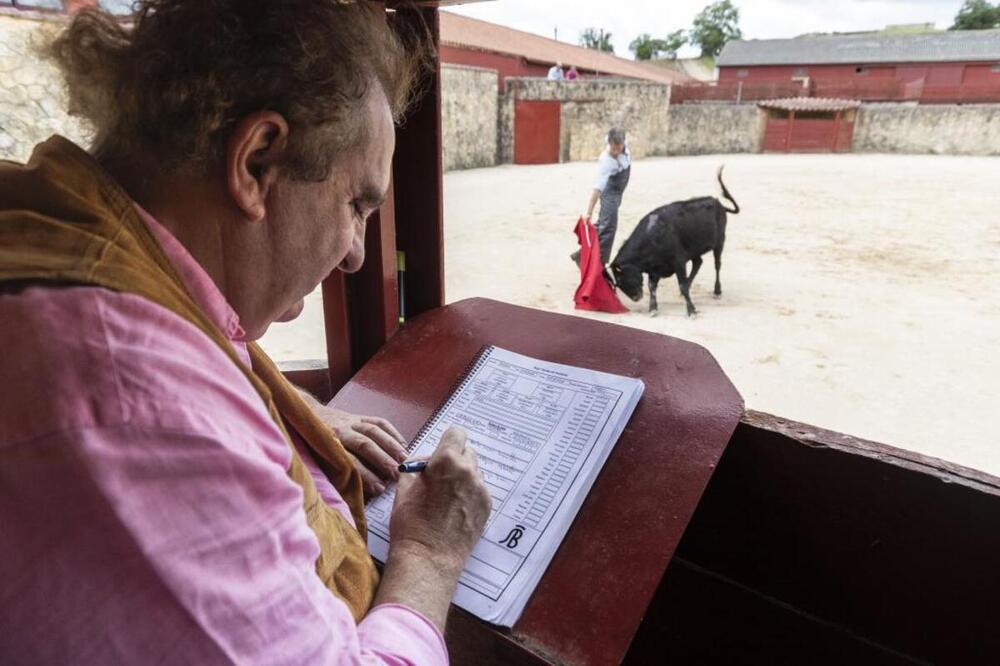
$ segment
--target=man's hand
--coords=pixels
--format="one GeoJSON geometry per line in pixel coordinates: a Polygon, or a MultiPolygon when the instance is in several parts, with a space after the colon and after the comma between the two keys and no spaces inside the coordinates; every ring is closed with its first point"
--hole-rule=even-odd
{"type": "Polygon", "coordinates": [[[384,418],[354,415],[322,404],[304,391],[300,391],[318,417],[332,429],[346,449],[354,456],[356,465],[362,477],[365,498],[370,498],[383,492],[386,484],[398,479],[397,464],[406,459],[405,440],[395,427],[384,418]]]}
{"type": "Polygon", "coordinates": [[[450,563],[460,571],[468,554],[479,537],[490,511],[491,497],[479,470],[475,453],[467,444],[466,432],[452,426],[445,433],[422,474],[401,474],[390,521],[391,549],[414,545],[425,547],[442,566],[450,563]]]}
{"type": "Polygon", "coordinates": [[[422,473],[401,475],[390,520],[390,542],[386,568],[375,603],[401,603],[421,612],[443,631],[449,605],[465,562],[489,517],[492,499],[479,471],[475,453],[466,445],[466,434],[458,428],[449,428],[422,473]]]}

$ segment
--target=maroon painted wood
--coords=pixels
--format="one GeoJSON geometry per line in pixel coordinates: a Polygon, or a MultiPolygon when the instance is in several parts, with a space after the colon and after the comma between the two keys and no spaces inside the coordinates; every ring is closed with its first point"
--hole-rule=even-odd
{"type": "Polygon", "coordinates": [[[658,616],[633,643],[633,653],[659,654],[657,661],[638,660],[634,663],[731,664],[1000,664],[1000,634],[995,629],[1000,583],[996,562],[1000,546],[1000,478],[916,453],[749,410],[739,424],[678,549],[674,563],[691,563],[702,580],[685,591],[671,588],[671,570],[657,595],[661,608],[650,610],[658,616]],[[776,617],[777,611],[827,637],[824,655],[821,641],[804,647],[788,631],[803,632],[776,617]],[[879,651],[883,658],[850,658],[850,644],[860,642],[879,651]],[[733,594],[754,600],[733,612],[733,594]],[[711,588],[721,585],[734,593],[718,594],[711,588]]]}
{"type": "Polygon", "coordinates": [[[345,275],[337,269],[322,282],[322,295],[328,367],[329,383],[334,391],[344,385],[354,372],[348,298],[345,275]]]}
{"type": "Polygon", "coordinates": [[[828,65],[811,65],[807,63],[796,65],[720,66],[718,83],[712,86],[684,85],[671,100],[700,99],[735,100],[740,82],[743,100],[752,100],[789,96],[789,87],[797,69],[805,69],[810,81],[809,95],[817,97],[832,97],[873,101],[898,101],[917,98],[923,103],[1000,102],[1000,73],[990,71],[994,62],[960,62],[900,63],[878,66],[863,63],[828,65]],[[745,71],[745,76],[738,76],[741,70],[745,71]]]}
{"type": "Polygon", "coordinates": [[[827,117],[796,117],[794,112],[790,112],[788,118],[767,117],[762,147],[763,152],[786,152],[797,153],[820,152],[850,152],[853,133],[853,122],[839,111],[835,117],[832,113],[827,117]]]}
{"type": "Polygon", "coordinates": [[[765,152],[786,152],[786,147],[788,125],[789,121],[785,118],[777,118],[769,116],[766,122],[765,131],[762,149],[765,152]]]}
{"type": "Polygon", "coordinates": [[[353,332],[351,351],[351,371],[356,371],[395,333],[399,322],[395,219],[393,189],[391,184],[386,201],[380,209],[368,222],[365,241],[365,261],[360,271],[348,278],[350,289],[350,316],[353,332]]]}
{"type": "Polygon", "coordinates": [[[483,51],[458,46],[442,45],[440,49],[440,55],[442,63],[470,66],[495,70],[497,74],[497,84],[498,94],[504,94],[506,79],[510,77],[546,77],[549,66],[541,63],[529,63],[524,57],[520,56],[483,51]]]}
{"type": "Polygon", "coordinates": [[[831,146],[836,139],[834,118],[830,117],[816,118],[812,117],[804,118],[797,117],[794,121],[794,127],[790,134],[790,143],[788,147],[788,152],[801,153],[831,152],[831,146]]]}
{"type": "Polygon", "coordinates": [[[788,119],[788,123],[786,129],[786,134],[784,142],[784,151],[787,152],[791,150],[791,143],[795,121],[795,111],[793,110],[789,112],[788,119]]]}
{"type": "Polygon", "coordinates": [[[336,396],[332,404],[347,411],[387,416],[410,439],[441,402],[467,363],[485,343],[544,359],[644,378],[646,392],[519,622],[509,635],[467,617],[459,618],[465,645],[451,644],[459,664],[470,658],[468,644],[482,647],[475,657],[481,664],[507,660],[512,650],[526,660],[530,655],[550,663],[617,664],[624,656],[707,483],[743,411],[743,401],[709,353],[698,345],[640,330],[481,299],[470,299],[429,312],[406,324],[336,396]]]}
{"type": "MultiPolygon", "coordinates": [[[[365,241],[366,259],[360,271],[350,277],[336,271],[322,283],[330,386],[336,391],[396,332],[399,319],[399,291],[396,255],[397,248],[406,252],[409,290],[406,296],[408,309],[414,314],[443,304],[443,271],[442,218],[443,214],[440,107],[440,65],[426,80],[427,91],[397,129],[391,188],[385,203],[368,222],[365,241]]],[[[397,11],[396,22],[425,23],[437,41],[437,2],[426,2],[427,9],[397,11]]]]}
{"type": "MultiPolygon", "coordinates": [[[[407,317],[438,307],[444,303],[443,214],[443,186],[442,179],[440,66],[427,80],[427,91],[398,130],[394,163],[394,191],[397,247],[406,254],[407,279],[405,296],[407,317]]],[[[418,17],[413,12],[399,11],[396,20],[425,21],[434,36],[435,43],[439,43],[438,15],[435,9],[424,9],[418,17]]]]}
{"type": "Polygon", "coordinates": [[[559,163],[561,102],[557,101],[535,101],[515,100],[514,141],[514,164],[550,164],[559,163]]]}

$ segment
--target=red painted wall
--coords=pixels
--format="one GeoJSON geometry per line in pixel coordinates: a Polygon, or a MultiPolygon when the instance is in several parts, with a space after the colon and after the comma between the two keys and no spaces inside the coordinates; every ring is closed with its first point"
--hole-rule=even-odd
{"type": "Polygon", "coordinates": [[[539,64],[530,63],[523,58],[518,56],[486,52],[443,45],[439,48],[441,63],[464,65],[493,69],[498,71],[498,92],[503,94],[505,77],[546,76],[549,67],[539,64]]]}
{"type": "Polygon", "coordinates": [[[967,65],[963,74],[962,83],[965,85],[1000,85],[1000,64],[981,63],[967,65]]]}
{"type": "Polygon", "coordinates": [[[795,75],[796,70],[802,70],[814,81],[841,81],[881,79],[910,80],[926,77],[935,80],[961,82],[962,72],[967,66],[990,69],[990,64],[978,63],[923,63],[888,65],[866,65],[861,63],[846,65],[755,66],[743,67],[719,67],[719,82],[790,80],[795,75]],[[742,77],[738,76],[738,70],[747,69],[747,76],[742,77]],[[865,68],[865,73],[856,72],[858,68],[865,68]]]}
{"type": "MultiPolygon", "coordinates": [[[[462,65],[494,69],[498,71],[498,93],[504,93],[504,77],[546,77],[549,69],[554,63],[545,64],[530,61],[520,56],[482,51],[446,45],[440,45],[440,58],[442,63],[462,65]]],[[[587,78],[600,75],[593,70],[577,69],[581,78],[587,78]]]]}
{"type": "Polygon", "coordinates": [[[994,71],[995,63],[969,62],[951,63],[906,63],[895,65],[821,65],[720,67],[719,80],[724,89],[742,82],[744,94],[751,98],[764,98],[768,86],[776,87],[776,93],[789,94],[785,89],[795,76],[809,76],[810,86],[808,93],[798,92],[793,94],[807,94],[818,97],[845,97],[876,100],[917,99],[924,101],[1000,101],[1000,71],[994,71]],[[746,70],[746,76],[738,76],[739,70],[746,70]]]}

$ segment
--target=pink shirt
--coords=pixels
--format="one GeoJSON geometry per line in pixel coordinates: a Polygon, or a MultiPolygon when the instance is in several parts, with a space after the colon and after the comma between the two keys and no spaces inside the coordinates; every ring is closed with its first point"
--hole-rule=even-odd
{"type": "MultiPolygon", "coordinates": [[[[285,474],[291,453],[251,385],[216,345],[179,316],[137,296],[88,287],[52,288],[38,286],[0,298],[0,663],[35,664],[76,663],[447,664],[447,653],[441,633],[420,613],[395,603],[377,606],[356,626],[347,607],[323,586],[313,570],[319,547],[301,509],[301,490],[285,474]]],[[[143,215],[197,302],[248,362],[238,318],[206,273],[160,224],[143,215]]],[[[312,463],[323,499],[350,517],[343,500],[312,463]]]]}

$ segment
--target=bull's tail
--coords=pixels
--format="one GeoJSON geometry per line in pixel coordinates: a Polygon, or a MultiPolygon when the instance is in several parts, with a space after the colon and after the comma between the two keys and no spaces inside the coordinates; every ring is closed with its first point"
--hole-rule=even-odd
{"type": "Polygon", "coordinates": [[[732,214],[739,214],[740,209],[738,204],[727,189],[722,179],[722,176],[724,165],[721,165],[717,173],[717,179],[722,191],[723,197],[733,204],[734,209],[727,208],[723,205],[723,209],[732,214]]]}

